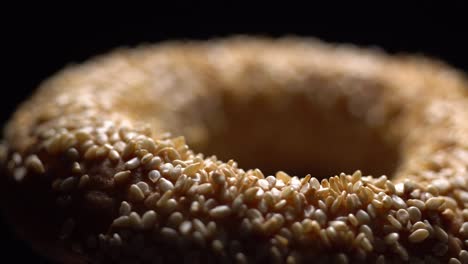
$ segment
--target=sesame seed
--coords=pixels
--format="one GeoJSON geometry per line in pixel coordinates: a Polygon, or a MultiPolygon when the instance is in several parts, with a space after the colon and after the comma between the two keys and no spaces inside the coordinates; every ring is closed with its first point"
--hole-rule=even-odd
{"type": "Polygon", "coordinates": [[[156,222],[156,220],[157,216],[155,211],[151,210],[144,213],[141,220],[142,222],[143,229],[151,229],[154,225],[156,222]]]}
{"type": "Polygon", "coordinates": [[[463,237],[468,238],[468,222],[464,222],[461,227],[459,231],[459,232],[463,237]]]}
{"type": "Polygon", "coordinates": [[[335,177],[331,177],[333,178],[329,178],[329,182],[330,188],[334,191],[338,193],[342,190],[341,189],[337,182],[340,180],[335,177]]]}
{"type": "Polygon", "coordinates": [[[400,221],[404,226],[407,223],[410,218],[410,216],[408,212],[409,211],[407,211],[403,209],[399,209],[396,213],[396,217],[398,221],[400,221]]]}
{"type": "Polygon", "coordinates": [[[289,183],[290,187],[294,190],[296,190],[300,189],[300,188],[302,184],[298,177],[297,176],[293,176],[295,177],[292,177],[289,183]]]}
{"type": "Polygon", "coordinates": [[[90,181],[90,179],[89,175],[85,174],[86,175],[82,175],[79,180],[78,187],[80,189],[84,188],[90,181]]]}
{"type": "Polygon", "coordinates": [[[47,145],[46,148],[47,152],[51,154],[55,154],[58,153],[60,149],[60,145],[61,141],[60,139],[61,135],[55,134],[52,139],[49,140],[47,145]]]}
{"type": "Polygon", "coordinates": [[[114,233],[110,241],[110,244],[116,246],[121,246],[122,244],[122,240],[119,234],[118,233],[114,233]]]}
{"type": "Polygon", "coordinates": [[[305,195],[308,195],[310,188],[310,184],[307,182],[305,182],[300,189],[300,192],[305,195]]]}
{"type": "Polygon", "coordinates": [[[282,180],[278,179],[277,178],[275,185],[276,188],[281,189],[285,187],[286,185],[282,180]]]}
{"type": "Polygon", "coordinates": [[[140,160],[136,157],[131,159],[125,163],[125,167],[127,170],[131,170],[135,169],[140,166],[140,160]]]}
{"type": "Polygon", "coordinates": [[[179,227],[179,229],[180,233],[184,235],[188,235],[192,229],[192,223],[189,221],[184,221],[179,227]]]}
{"type": "Polygon", "coordinates": [[[359,225],[359,221],[355,215],[353,214],[349,214],[348,217],[349,222],[354,226],[357,227],[359,225]]]}
{"type": "Polygon", "coordinates": [[[131,171],[127,170],[125,171],[117,172],[114,176],[114,180],[119,184],[124,182],[130,179],[131,173],[131,171]]]}
{"type": "Polygon", "coordinates": [[[411,230],[414,230],[412,231],[419,229],[427,229],[427,228],[426,224],[420,221],[416,222],[411,228],[411,230]]]}
{"type": "Polygon", "coordinates": [[[19,167],[14,170],[13,176],[15,180],[15,181],[20,182],[23,180],[27,173],[27,171],[25,167],[19,167]]]}
{"type": "Polygon", "coordinates": [[[371,203],[375,208],[380,209],[384,206],[382,202],[376,199],[373,199],[371,203]]]}
{"type": "Polygon", "coordinates": [[[169,175],[171,179],[172,180],[174,181],[178,179],[178,178],[182,173],[182,169],[181,165],[176,165],[171,171],[170,169],[169,175]]]}
{"type": "Polygon", "coordinates": [[[374,239],[374,237],[372,229],[367,225],[363,225],[361,226],[360,226],[359,230],[362,234],[363,232],[367,238],[372,242],[374,239]]]}
{"type": "Polygon", "coordinates": [[[270,248],[270,254],[273,256],[276,263],[280,263],[281,261],[283,256],[282,255],[279,249],[275,246],[274,246],[270,248]]]}
{"type": "Polygon", "coordinates": [[[109,148],[105,146],[100,146],[102,147],[98,147],[95,152],[95,158],[98,159],[102,159],[108,156],[109,150],[109,148]]]}
{"type": "Polygon", "coordinates": [[[385,243],[389,245],[393,245],[394,244],[398,241],[399,237],[399,234],[397,233],[391,233],[386,236],[385,237],[385,243]]]}
{"type": "Polygon", "coordinates": [[[178,204],[176,200],[172,198],[170,199],[168,199],[165,204],[162,205],[163,209],[167,212],[165,213],[170,213],[177,209],[178,204]]]}
{"type": "Polygon", "coordinates": [[[415,199],[409,199],[407,202],[408,205],[411,206],[417,207],[420,210],[424,210],[426,207],[425,203],[423,201],[415,199]]]}
{"type": "Polygon", "coordinates": [[[445,202],[444,198],[440,197],[435,197],[428,199],[425,204],[427,209],[432,210],[436,210],[445,203],[445,202]]]}
{"type": "Polygon", "coordinates": [[[289,182],[291,178],[288,174],[283,171],[278,171],[275,176],[276,176],[277,180],[281,180],[282,181],[286,184],[289,183],[289,182]]]}
{"type": "Polygon", "coordinates": [[[468,251],[466,250],[461,250],[459,254],[459,258],[460,260],[463,264],[468,263],[468,251]]]}
{"type": "Polygon", "coordinates": [[[149,163],[153,157],[154,157],[152,153],[148,153],[146,154],[142,157],[140,163],[141,161],[141,164],[145,165],[149,163]]]}
{"type": "Polygon", "coordinates": [[[337,254],[333,263],[342,264],[348,264],[349,262],[348,256],[347,255],[343,253],[338,253],[340,254],[337,254]]]}
{"type": "MultiPolygon", "coordinates": [[[[136,148],[135,149],[135,145],[132,141],[132,143],[126,144],[124,148],[123,149],[121,156],[124,160],[127,160],[133,156],[135,152],[136,148]]],[[[124,142],[123,144],[125,144],[124,142]]]]}
{"type": "Polygon", "coordinates": [[[113,149],[109,151],[108,155],[109,159],[113,162],[116,162],[120,160],[120,154],[114,149],[113,149]]]}
{"type": "Polygon", "coordinates": [[[367,208],[367,212],[370,217],[375,218],[376,218],[377,214],[375,207],[371,204],[368,204],[367,208]]]}
{"type": "Polygon", "coordinates": [[[113,144],[113,148],[119,153],[123,153],[124,149],[126,148],[127,144],[125,144],[125,143],[121,141],[118,141],[113,144]]]}
{"type": "Polygon", "coordinates": [[[12,154],[11,161],[13,162],[13,166],[16,166],[21,165],[22,161],[22,156],[18,153],[16,152],[12,154]]]}
{"type": "Polygon", "coordinates": [[[276,243],[274,243],[282,249],[287,249],[287,248],[290,243],[291,236],[292,234],[286,228],[282,228],[277,236],[276,234],[274,238],[274,239],[276,243]]]}
{"type": "Polygon", "coordinates": [[[45,169],[41,161],[38,157],[37,155],[31,155],[26,159],[25,164],[29,170],[30,169],[34,172],[39,174],[43,174],[45,171],[45,169]]]}
{"type": "Polygon", "coordinates": [[[144,199],[145,197],[144,193],[143,192],[136,184],[132,184],[129,189],[129,199],[133,201],[140,201],[144,199]]]}
{"type": "Polygon", "coordinates": [[[394,246],[394,247],[396,251],[402,260],[407,261],[409,260],[409,256],[408,252],[401,244],[397,242],[394,246]]]}
{"type": "Polygon", "coordinates": [[[205,238],[202,234],[202,233],[198,231],[194,231],[192,235],[194,240],[198,245],[199,246],[203,248],[204,247],[205,247],[206,242],[205,238]]]}
{"type": "Polygon", "coordinates": [[[270,186],[270,183],[265,179],[259,179],[261,180],[257,180],[259,181],[257,182],[260,187],[264,190],[269,190],[270,186]]]}
{"type": "Polygon", "coordinates": [[[159,187],[161,191],[162,192],[164,193],[170,190],[173,190],[174,188],[174,186],[172,182],[164,178],[160,178],[159,182],[159,187]]]}
{"type": "Polygon", "coordinates": [[[143,141],[142,142],[142,147],[152,153],[156,151],[156,145],[153,139],[151,138],[145,137],[143,141]]]}
{"type": "Polygon", "coordinates": [[[135,212],[131,212],[129,216],[128,217],[130,226],[135,229],[142,229],[143,227],[142,219],[141,218],[139,214],[135,212]]]}
{"type": "Polygon", "coordinates": [[[286,187],[286,189],[285,187],[281,193],[281,197],[285,199],[287,199],[294,194],[294,189],[291,187],[286,187]]]}
{"type": "Polygon", "coordinates": [[[239,252],[237,254],[236,252],[235,259],[236,259],[236,263],[241,264],[247,264],[248,262],[247,258],[243,253],[239,252]]]}
{"type": "Polygon", "coordinates": [[[131,212],[131,206],[128,202],[124,201],[123,200],[119,208],[119,212],[121,216],[129,215],[131,212]]]}
{"type": "Polygon", "coordinates": [[[356,170],[352,175],[352,182],[354,183],[360,180],[362,176],[362,174],[360,170],[356,170]]]}
{"type": "Polygon", "coordinates": [[[187,189],[188,184],[190,184],[189,180],[191,181],[191,179],[188,179],[188,177],[184,174],[180,176],[179,176],[175,184],[175,186],[174,188],[176,192],[182,192],[183,190],[187,190],[188,188],[187,189]]]}
{"type": "Polygon", "coordinates": [[[362,210],[360,210],[356,213],[356,217],[360,224],[369,224],[371,220],[369,214],[362,210]]]}
{"type": "Polygon", "coordinates": [[[352,192],[358,192],[361,188],[363,184],[362,181],[356,181],[352,186],[352,192]]]}
{"type": "Polygon", "coordinates": [[[425,229],[418,229],[416,230],[410,234],[408,238],[410,242],[414,243],[418,243],[423,241],[429,236],[429,232],[425,229]]]}
{"type": "Polygon", "coordinates": [[[245,202],[249,202],[253,201],[256,197],[257,194],[260,189],[259,187],[252,187],[248,189],[244,192],[244,200],[245,202]]]}
{"type": "Polygon", "coordinates": [[[314,212],[314,216],[317,221],[321,226],[325,225],[325,224],[327,221],[327,216],[323,210],[322,209],[318,209],[314,212]]]}
{"type": "Polygon", "coordinates": [[[197,219],[193,219],[192,222],[194,229],[199,232],[205,237],[206,237],[208,232],[205,225],[201,220],[197,219]]]}
{"type": "Polygon", "coordinates": [[[192,177],[201,167],[202,164],[199,161],[198,163],[194,163],[190,165],[183,170],[183,174],[184,173],[188,176],[192,177]]]}
{"type": "Polygon", "coordinates": [[[352,193],[354,194],[349,194],[346,199],[346,204],[348,209],[354,210],[355,208],[359,208],[363,205],[362,204],[359,199],[359,198],[356,194],[352,193]]]}
{"type": "Polygon", "coordinates": [[[117,227],[129,227],[131,224],[129,217],[125,215],[126,216],[121,216],[113,220],[112,226],[117,227]]]}
{"type": "Polygon", "coordinates": [[[145,166],[145,168],[150,170],[155,169],[160,165],[161,165],[162,161],[160,157],[153,157],[145,166]]]}
{"type": "Polygon", "coordinates": [[[250,220],[260,219],[261,221],[265,221],[264,220],[263,216],[259,210],[252,208],[247,210],[246,215],[250,220]]]}
{"type": "Polygon", "coordinates": [[[224,246],[220,240],[213,240],[212,242],[212,246],[213,250],[219,254],[222,254],[224,249],[224,246]]]}
{"type": "Polygon", "coordinates": [[[448,219],[453,220],[455,217],[455,212],[451,209],[448,208],[444,210],[441,215],[445,218],[448,219]]]}
{"type": "Polygon", "coordinates": [[[148,174],[148,178],[154,183],[156,183],[161,177],[161,175],[159,171],[157,170],[151,170],[148,174]]]}
{"type": "Polygon", "coordinates": [[[331,247],[331,243],[329,237],[328,239],[327,233],[325,229],[321,229],[319,233],[320,239],[323,244],[327,247],[331,247]]]}
{"type": "Polygon", "coordinates": [[[408,208],[408,213],[411,221],[414,223],[420,220],[421,220],[422,215],[420,210],[416,207],[412,206],[408,208]]]}
{"type": "Polygon", "coordinates": [[[224,186],[226,182],[226,179],[224,175],[215,171],[216,172],[213,172],[211,177],[213,181],[214,184],[218,186],[224,186]]]}
{"type": "Polygon", "coordinates": [[[108,136],[106,134],[102,133],[98,133],[96,136],[96,142],[101,145],[106,144],[104,143],[108,142],[108,136]]]}
{"type": "Polygon", "coordinates": [[[77,162],[73,162],[72,167],[72,173],[76,174],[80,174],[82,170],[81,171],[81,167],[79,163],[77,162]]]}
{"type": "Polygon", "coordinates": [[[396,209],[402,209],[407,208],[407,206],[404,200],[398,196],[397,195],[393,195],[392,197],[393,205],[396,209]]]}
{"type": "Polygon", "coordinates": [[[361,245],[363,249],[369,252],[371,252],[373,249],[373,247],[369,240],[365,237],[361,240],[360,246],[361,245]]]}
{"type": "Polygon", "coordinates": [[[52,182],[51,186],[54,191],[58,191],[60,190],[60,186],[62,181],[62,179],[58,178],[56,179],[52,182]]]}
{"type": "Polygon", "coordinates": [[[177,231],[171,228],[167,227],[163,227],[160,231],[162,237],[166,238],[165,239],[174,241],[177,240],[178,235],[177,231]]]}
{"type": "Polygon", "coordinates": [[[452,251],[457,253],[461,251],[463,246],[463,242],[458,238],[453,236],[450,236],[449,239],[448,244],[452,251]]]}
{"type": "Polygon", "coordinates": [[[275,214],[263,224],[262,228],[265,234],[271,234],[280,229],[285,221],[283,216],[279,214],[275,214]]]}
{"type": "Polygon", "coordinates": [[[448,240],[448,236],[447,232],[437,225],[434,225],[434,234],[437,239],[442,242],[446,243],[448,240]]]}
{"type": "Polygon", "coordinates": [[[396,229],[400,230],[402,229],[402,225],[393,215],[389,215],[388,214],[387,219],[391,225],[395,227],[396,229]]]}
{"type": "Polygon", "coordinates": [[[159,192],[154,192],[150,194],[149,194],[147,198],[145,199],[144,203],[147,208],[151,208],[153,209],[155,207],[158,200],[161,196],[159,192]]]}
{"type": "Polygon", "coordinates": [[[450,258],[450,261],[449,259],[448,264],[462,264],[458,259],[454,258],[450,258]]]}
{"type": "Polygon", "coordinates": [[[174,212],[169,216],[168,221],[168,225],[171,227],[177,228],[183,221],[184,220],[184,216],[179,212],[174,212]]]}
{"type": "Polygon", "coordinates": [[[164,147],[156,153],[156,155],[161,157],[164,154],[165,157],[170,160],[174,160],[181,159],[181,157],[178,151],[175,149],[171,147],[164,147]]]}
{"type": "Polygon", "coordinates": [[[60,191],[65,192],[69,192],[74,189],[75,186],[77,182],[77,179],[73,177],[68,177],[62,181],[60,185],[60,191]]]}
{"type": "Polygon", "coordinates": [[[156,206],[161,207],[172,197],[173,193],[171,190],[169,190],[165,192],[164,193],[157,202],[156,206]]]}
{"type": "Polygon", "coordinates": [[[265,179],[267,182],[268,180],[269,185],[273,187],[274,186],[276,185],[276,179],[275,177],[270,175],[271,176],[267,176],[265,179]]]}
{"type": "Polygon", "coordinates": [[[91,160],[95,159],[96,155],[96,150],[97,152],[98,147],[97,145],[93,145],[89,147],[86,151],[84,155],[84,158],[87,160],[91,160]]]}
{"type": "Polygon", "coordinates": [[[199,185],[197,188],[197,193],[203,195],[208,195],[212,193],[213,193],[213,188],[211,183],[206,183],[199,185]]]}
{"type": "Polygon", "coordinates": [[[232,204],[232,211],[237,212],[239,212],[241,207],[243,204],[243,194],[241,194],[235,198],[232,204]]]}
{"type": "Polygon", "coordinates": [[[85,131],[81,130],[80,130],[76,132],[75,131],[75,136],[78,141],[83,142],[90,139],[91,137],[89,133],[85,131]]]}
{"type": "Polygon", "coordinates": [[[345,223],[346,222],[340,221],[330,221],[329,224],[330,226],[334,227],[335,230],[340,231],[345,231],[349,228],[348,227],[345,223]]]}
{"type": "Polygon", "coordinates": [[[135,184],[142,190],[142,191],[145,195],[145,196],[150,194],[150,190],[151,192],[149,185],[145,182],[141,181],[135,184]]]}
{"type": "Polygon", "coordinates": [[[228,206],[224,205],[220,206],[218,206],[210,210],[210,216],[216,218],[223,218],[228,216],[231,214],[231,210],[228,206]]]}
{"type": "Polygon", "coordinates": [[[385,186],[389,193],[391,194],[396,193],[396,189],[394,185],[391,181],[387,180],[385,183],[385,186]]]}

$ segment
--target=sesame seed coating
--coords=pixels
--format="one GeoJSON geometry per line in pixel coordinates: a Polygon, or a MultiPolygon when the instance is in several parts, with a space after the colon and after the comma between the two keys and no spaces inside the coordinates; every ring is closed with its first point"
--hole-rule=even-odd
{"type": "Polygon", "coordinates": [[[424,262],[467,263],[468,256],[468,83],[462,74],[442,63],[424,58],[398,55],[390,56],[381,52],[342,45],[325,44],[313,39],[286,38],[277,40],[238,37],[204,42],[172,42],[115,51],[80,65],[68,67],[44,83],[32,97],[19,107],[5,128],[3,141],[0,145],[1,190],[4,209],[25,238],[31,240],[42,253],[62,262],[93,263],[254,263],[258,262],[293,263],[377,263],[424,262]]]}

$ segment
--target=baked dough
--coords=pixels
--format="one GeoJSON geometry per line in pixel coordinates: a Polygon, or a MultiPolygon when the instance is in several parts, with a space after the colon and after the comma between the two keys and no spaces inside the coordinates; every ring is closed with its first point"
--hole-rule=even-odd
{"type": "Polygon", "coordinates": [[[345,45],[325,44],[315,39],[295,38],[278,39],[235,37],[201,42],[173,42],[120,49],[78,65],[69,66],[42,84],[30,99],[21,105],[6,126],[0,156],[2,171],[1,192],[6,214],[21,236],[30,241],[39,252],[61,262],[150,263],[273,262],[298,263],[310,261],[344,263],[357,262],[468,263],[468,110],[467,83],[464,75],[440,62],[421,57],[396,55],[345,45]]]}

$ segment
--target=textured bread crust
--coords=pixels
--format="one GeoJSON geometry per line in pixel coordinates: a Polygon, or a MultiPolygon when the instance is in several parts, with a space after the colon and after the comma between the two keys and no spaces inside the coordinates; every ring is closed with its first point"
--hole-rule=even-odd
{"type": "Polygon", "coordinates": [[[237,37],[203,42],[172,42],[115,51],[82,64],[68,67],[41,85],[31,98],[20,106],[6,126],[0,156],[2,170],[1,193],[6,213],[21,235],[30,240],[41,253],[63,262],[147,263],[216,262],[240,263],[273,262],[298,263],[311,261],[344,263],[357,262],[468,263],[468,95],[466,77],[442,63],[424,58],[409,56],[390,56],[375,50],[365,50],[348,46],[324,44],[316,40],[296,38],[272,39],[237,37]],[[292,176],[285,173],[289,168],[317,174],[292,176]],[[347,170],[351,171],[321,180],[311,176],[332,175],[347,170]],[[220,161],[213,153],[224,159],[240,158],[243,170],[235,160],[220,161]],[[278,172],[270,176],[255,167],[278,172]],[[365,177],[358,169],[375,175],[365,177]]]}

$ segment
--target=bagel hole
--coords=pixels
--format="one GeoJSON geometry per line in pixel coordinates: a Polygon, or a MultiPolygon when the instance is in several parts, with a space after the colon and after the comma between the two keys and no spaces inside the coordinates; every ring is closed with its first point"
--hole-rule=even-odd
{"type": "Polygon", "coordinates": [[[381,175],[386,175],[391,178],[396,171],[400,159],[399,146],[397,141],[384,137],[388,135],[384,127],[369,127],[363,119],[355,117],[346,110],[346,101],[338,102],[325,111],[323,106],[311,104],[304,96],[298,95],[290,98],[284,107],[271,107],[271,102],[263,96],[254,97],[248,102],[241,103],[232,97],[226,96],[223,101],[223,112],[218,118],[206,117],[203,128],[205,136],[203,140],[191,138],[189,132],[187,140],[189,144],[195,151],[203,153],[207,156],[215,155],[221,160],[226,161],[233,159],[238,162],[240,168],[245,170],[258,168],[266,175],[275,175],[277,171],[284,171],[290,175],[302,177],[308,174],[320,179],[330,177],[343,172],[350,174],[359,169],[366,175],[377,177],[381,175]]]}

